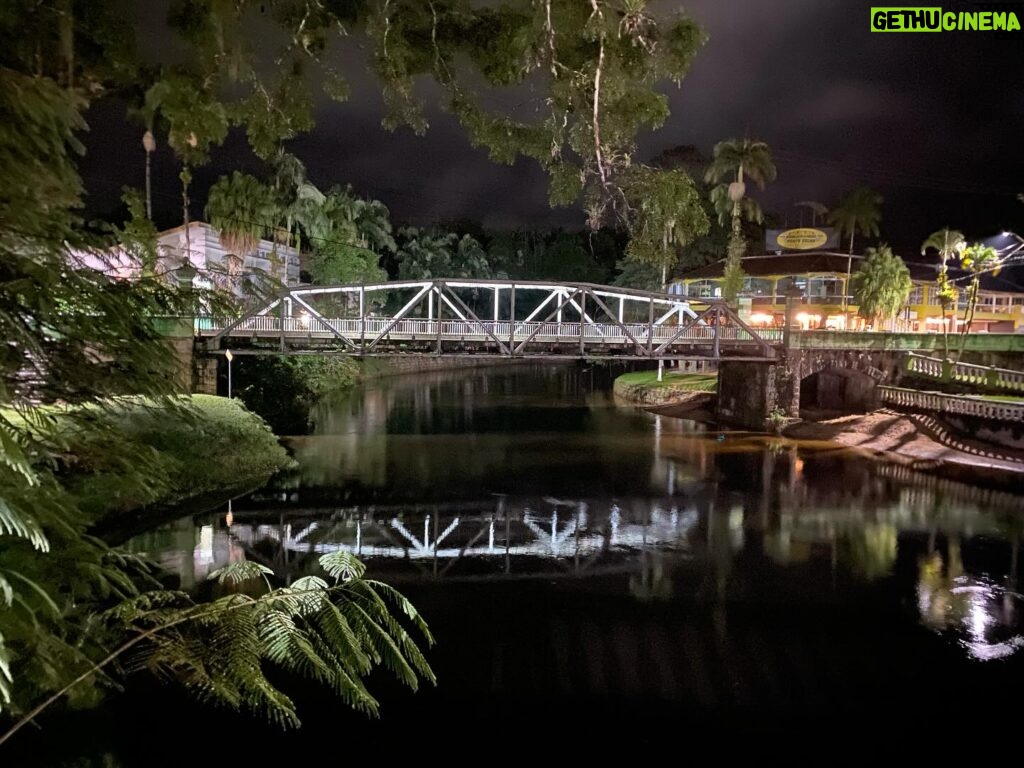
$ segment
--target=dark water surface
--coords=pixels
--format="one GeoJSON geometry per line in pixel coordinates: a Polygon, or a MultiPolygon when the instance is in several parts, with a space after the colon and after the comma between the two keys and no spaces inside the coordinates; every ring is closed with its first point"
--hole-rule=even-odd
{"type": "Polygon", "coordinates": [[[229,560],[258,559],[287,579],[315,571],[317,555],[342,547],[360,555],[372,576],[391,581],[416,600],[439,640],[429,657],[439,677],[438,688],[411,694],[382,678],[371,682],[383,705],[381,721],[369,722],[315,691],[298,691],[303,730],[286,735],[255,720],[206,710],[168,688],[156,695],[142,682],[100,713],[52,722],[46,743],[55,756],[92,755],[94,765],[212,764],[219,755],[266,765],[332,754],[331,765],[359,756],[433,756],[437,761],[470,762],[474,755],[564,756],[698,739],[709,730],[784,731],[812,740],[825,734],[859,738],[868,722],[873,733],[966,718],[985,728],[1014,721],[1024,664],[1018,570],[1024,496],[941,480],[890,463],[755,435],[730,432],[614,404],[603,371],[566,367],[493,368],[383,380],[318,410],[316,435],[292,440],[299,473],[212,514],[186,517],[130,540],[125,547],[159,561],[189,588],[229,560]]]}

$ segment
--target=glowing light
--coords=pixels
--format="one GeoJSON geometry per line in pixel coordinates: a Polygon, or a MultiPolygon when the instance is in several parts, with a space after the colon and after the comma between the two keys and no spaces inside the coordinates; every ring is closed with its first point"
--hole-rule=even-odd
{"type": "Polygon", "coordinates": [[[749,319],[751,324],[756,325],[769,325],[774,323],[774,316],[767,313],[752,313],[749,319]]]}
{"type": "Polygon", "coordinates": [[[811,323],[819,323],[821,319],[821,315],[817,314],[812,314],[801,312],[796,315],[796,320],[802,325],[805,330],[808,329],[811,323]]]}
{"type": "Polygon", "coordinates": [[[828,315],[826,318],[826,326],[828,329],[841,330],[845,330],[847,326],[847,316],[844,314],[839,314],[835,315],[828,315]]]}
{"type": "Polygon", "coordinates": [[[305,312],[300,314],[299,320],[301,325],[308,328],[310,323],[310,316],[305,312]]]}

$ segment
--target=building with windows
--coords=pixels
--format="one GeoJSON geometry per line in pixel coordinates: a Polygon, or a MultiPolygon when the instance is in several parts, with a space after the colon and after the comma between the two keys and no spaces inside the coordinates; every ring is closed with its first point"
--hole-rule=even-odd
{"type": "MultiPolygon", "coordinates": [[[[300,261],[298,252],[295,248],[261,239],[255,249],[248,254],[235,254],[228,251],[221,241],[219,231],[203,221],[189,222],[187,230],[184,225],[160,232],[157,237],[157,274],[167,274],[180,268],[187,260],[197,272],[192,284],[198,288],[219,288],[232,291],[241,297],[259,294],[280,285],[295,285],[299,283],[300,261]]],[[[122,252],[115,251],[107,254],[75,253],[72,258],[81,266],[103,272],[115,279],[131,279],[137,275],[141,265],[122,252]]]]}
{"type": "MultiPolygon", "coordinates": [[[[783,325],[785,316],[785,293],[794,286],[803,295],[795,317],[804,329],[865,329],[866,321],[858,316],[852,295],[847,289],[847,274],[856,273],[863,256],[827,252],[809,252],[744,257],[742,265],[747,278],[739,299],[740,311],[752,325],[763,327],[783,325]]],[[[983,275],[972,332],[1024,332],[1024,275],[1020,274],[1021,267],[1011,267],[998,274],[983,275]]],[[[912,332],[942,332],[942,309],[936,298],[937,263],[907,263],[914,286],[905,308],[897,320],[897,330],[912,332]]],[[[670,292],[686,296],[697,306],[702,298],[720,298],[724,264],[723,260],[686,272],[672,281],[670,292]]],[[[967,302],[965,289],[970,275],[951,266],[948,274],[961,290],[956,320],[948,318],[951,331],[962,325],[967,302]]]]}

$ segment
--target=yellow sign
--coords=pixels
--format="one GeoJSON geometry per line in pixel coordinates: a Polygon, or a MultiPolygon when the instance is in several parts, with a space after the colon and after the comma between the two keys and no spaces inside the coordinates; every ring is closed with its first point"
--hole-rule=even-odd
{"type": "Polygon", "coordinates": [[[778,244],[782,249],[809,250],[820,248],[826,244],[830,238],[828,233],[819,229],[811,228],[797,228],[780,232],[776,238],[778,244]]]}

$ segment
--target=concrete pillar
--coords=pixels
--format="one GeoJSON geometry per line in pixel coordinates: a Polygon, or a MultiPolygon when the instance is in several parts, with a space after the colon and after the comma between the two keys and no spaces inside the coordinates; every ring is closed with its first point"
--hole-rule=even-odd
{"type": "Polygon", "coordinates": [[[192,392],[198,394],[204,394],[217,395],[218,357],[198,354],[193,356],[192,377],[192,392]]]}
{"type": "Polygon", "coordinates": [[[785,291],[786,307],[783,334],[783,345],[784,349],[789,350],[792,345],[792,329],[795,322],[795,313],[799,300],[803,298],[803,294],[796,286],[792,285],[785,291]]]}

